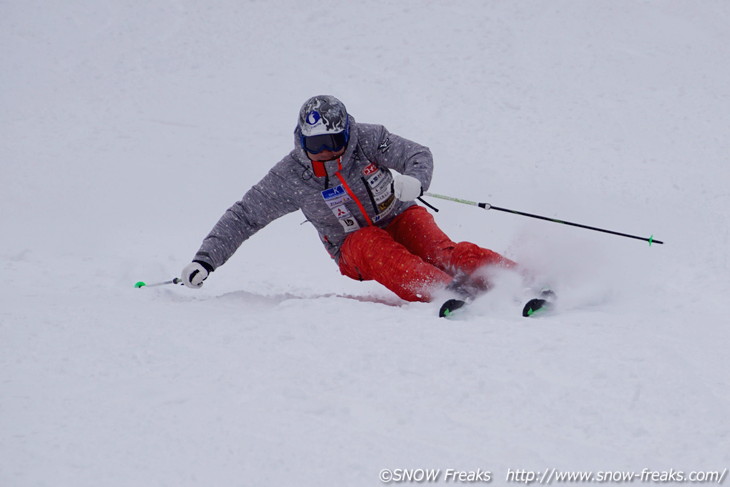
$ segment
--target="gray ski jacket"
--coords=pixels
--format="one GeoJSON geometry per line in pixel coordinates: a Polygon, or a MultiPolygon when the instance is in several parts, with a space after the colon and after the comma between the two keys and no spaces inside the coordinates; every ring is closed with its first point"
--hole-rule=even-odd
{"type": "Polygon", "coordinates": [[[433,160],[429,148],[388,132],[382,125],[358,123],[350,116],[350,137],[347,149],[339,161],[328,161],[316,170],[295,136],[295,148],[277,164],[237,202],[227,210],[204,240],[194,259],[216,269],[227,261],[245,240],[277,218],[300,209],[309,222],[313,224],[324,246],[335,261],[339,261],[340,247],[349,234],[368,225],[385,226],[396,216],[415,203],[396,200],[392,190],[393,176],[390,169],[417,178],[425,191],[429,187],[433,170],[433,160]]]}

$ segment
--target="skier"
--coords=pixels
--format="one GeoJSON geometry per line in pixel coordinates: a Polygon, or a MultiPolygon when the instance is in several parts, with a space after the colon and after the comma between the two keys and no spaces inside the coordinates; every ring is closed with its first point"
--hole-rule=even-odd
{"type": "Polygon", "coordinates": [[[236,203],[226,211],[205,239],[191,262],[182,270],[182,280],[189,288],[200,288],[210,273],[227,261],[245,240],[277,218],[300,209],[318,231],[320,239],[342,274],[353,279],[377,281],[405,300],[429,302],[446,289],[461,298],[469,298],[488,288],[489,282],[479,270],[486,266],[515,267],[515,263],[497,253],[468,242],[455,243],[436,224],[431,213],[414,202],[430,185],[433,169],[433,160],[429,148],[388,132],[382,125],[359,123],[347,112],[343,103],[333,96],[322,95],[309,98],[301,107],[294,135],[294,148],[236,203]]]}

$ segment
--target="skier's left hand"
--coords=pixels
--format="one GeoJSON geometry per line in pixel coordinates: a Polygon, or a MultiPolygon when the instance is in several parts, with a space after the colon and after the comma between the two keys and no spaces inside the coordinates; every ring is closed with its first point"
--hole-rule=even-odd
{"type": "Polygon", "coordinates": [[[394,197],[401,201],[412,201],[419,197],[423,194],[421,183],[417,178],[410,176],[395,173],[392,186],[394,197]]]}

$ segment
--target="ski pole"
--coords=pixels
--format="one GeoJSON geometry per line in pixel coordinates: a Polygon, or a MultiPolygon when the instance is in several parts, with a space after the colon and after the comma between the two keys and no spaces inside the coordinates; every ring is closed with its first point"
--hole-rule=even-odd
{"type": "Polygon", "coordinates": [[[486,210],[496,210],[514,214],[543,220],[577,227],[601,232],[649,242],[650,247],[653,243],[662,244],[665,242],[654,239],[653,235],[648,238],[585,225],[533,214],[495,206],[488,203],[483,203],[432,193],[426,192],[422,195],[468,205],[477,206],[486,210]]]}
{"type": "Polygon", "coordinates": [[[152,287],[173,284],[182,284],[182,280],[181,279],[176,277],[176,278],[167,281],[148,284],[142,281],[135,283],[134,287],[137,288],[148,287],[152,287]]]}

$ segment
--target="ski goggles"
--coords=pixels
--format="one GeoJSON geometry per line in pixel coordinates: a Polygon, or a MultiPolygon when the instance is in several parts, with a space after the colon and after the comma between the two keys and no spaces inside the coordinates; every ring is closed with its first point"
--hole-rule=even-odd
{"type": "Polygon", "coordinates": [[[318,154],[325,151],[338,152],[348,145],[349,137],[349,123],[342,132],[337,133],[319,134],[321,135],[307,136],[301,135],[301,144],[304,150],[312,154],[318,154]]]}

